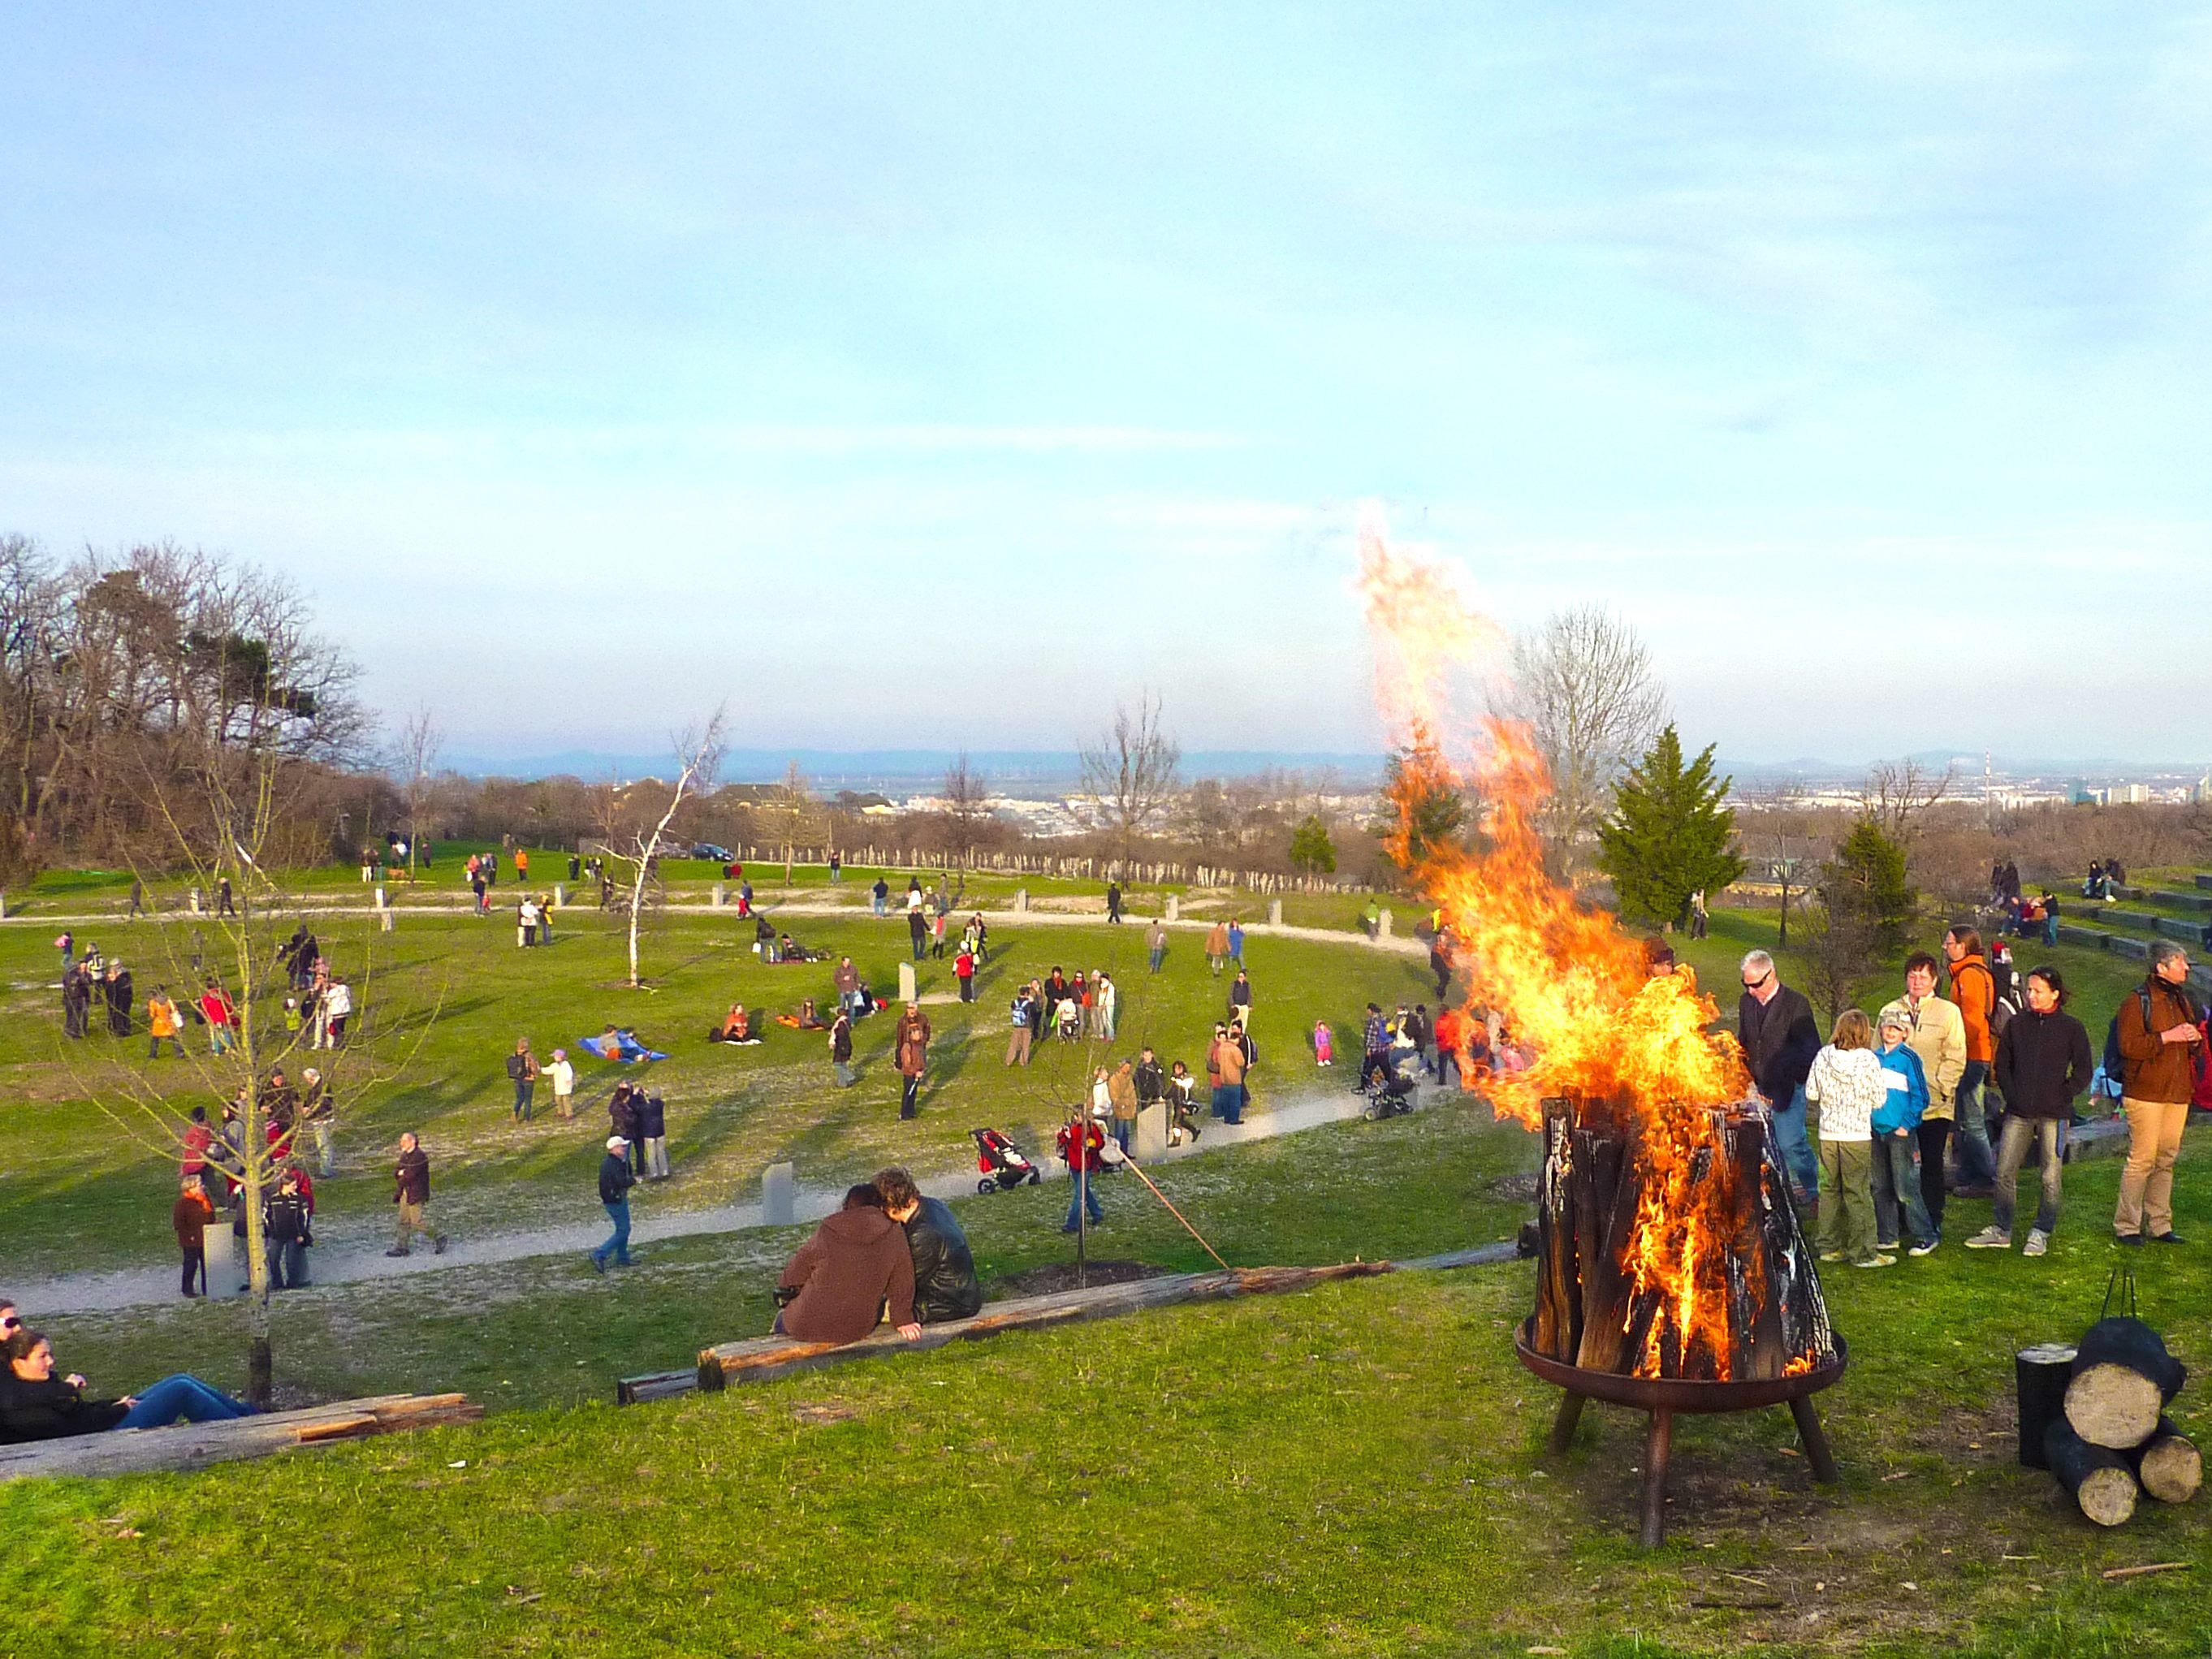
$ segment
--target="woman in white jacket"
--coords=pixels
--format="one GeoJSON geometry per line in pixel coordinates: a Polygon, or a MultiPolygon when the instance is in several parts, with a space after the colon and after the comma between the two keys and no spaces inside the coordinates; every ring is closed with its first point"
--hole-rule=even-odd
{"type": "Polygon", "coordinates": [[[1816,1055],[1806,1084],[1807,1100],[1818,1105],[1820,1187],[1816,1240],[1820,1261],[1869,1267],[1895,1266],[1896,1257],[1878,1251],[1872,1189],[1872,1116],[1887,1096],[1886,1075],[1875,1049],[1872,1024],[1865,1012],[1851,1007],[1837,1019],[1829,1044],[1816,1055]]]}

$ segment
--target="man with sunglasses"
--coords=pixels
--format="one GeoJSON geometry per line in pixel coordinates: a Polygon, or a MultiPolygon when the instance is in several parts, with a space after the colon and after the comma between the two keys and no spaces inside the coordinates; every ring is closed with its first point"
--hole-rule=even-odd
{"type": "Polygon", "coordinates": [[[1802,994],[1781,983],[1772,957],[1764,951],[1753,951],[1741,960],[1741,975],[1743,991],[1739,1007],[1739,1033],[1758,1094],[1769,1106],[1795,1200],[1802,1206],[1814,1203],[1817,1189],[1818,1164],[1808,1137],[1805,1082],[1822,1042],[1808,1001],[1802,994]]]}

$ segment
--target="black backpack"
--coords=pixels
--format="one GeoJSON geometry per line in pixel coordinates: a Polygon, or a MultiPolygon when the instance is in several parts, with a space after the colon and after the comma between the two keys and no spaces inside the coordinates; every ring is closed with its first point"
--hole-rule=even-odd
{"type": "Polygon", "coordinates": [[[2024,980],[2009,963],[1992,960],[1988,965],[1993,988],[1990,1026],[1992,1037],[2000,1036],[2010,1022],[2024,1007],[2024,980]]]}

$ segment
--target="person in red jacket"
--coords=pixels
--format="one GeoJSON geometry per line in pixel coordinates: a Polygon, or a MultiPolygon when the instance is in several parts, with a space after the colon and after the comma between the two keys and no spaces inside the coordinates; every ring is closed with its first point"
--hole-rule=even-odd
{"type": "Polygon", "coordinates": [[[1104,1217],[1097,1193],[1096,1175],[1100,1165],[1099,1154],[1106,1143],[1103,1127],[1079,1109],[1058,1132],[1055,1143],[1059,1156],[1068,1164],[1071,1178],[1071,1203],[1062,1232],[1073,1233],[1079,1231],[1081,1215],[1087,1210],[1091,1224],[1103,1223],[1104,1217]]]}

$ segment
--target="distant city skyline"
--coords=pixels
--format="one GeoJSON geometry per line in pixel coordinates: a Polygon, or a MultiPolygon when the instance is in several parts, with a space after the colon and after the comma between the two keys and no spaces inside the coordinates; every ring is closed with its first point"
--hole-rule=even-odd
{"type": "Polygon", "coordinates": [[[741,746],[1067,750],[1150,687],[1191,750],[1379,750],[1351,544],[1361,503],[1380,502],[1403,542],[1464,564],[1480,601],[1516,627],[1584,601],[1611,604],[1648,641],[1687,742],[1758,763],[1941,748],[2169,763],[2212,691],[2196,614],[2212,557],[2212,483],[2198,438],[2212,360],[2212,11],[2040,6],[1667,15],[1539,7],[798,9],[757,5],[327,9],[246,4],[186,10],[45,9],[14,18],[1,70],[0,524],[64,553],[171,538],[294,576],[391,720],[428,704],[458,755],[642,754],[726,697],[741,746]]]}

